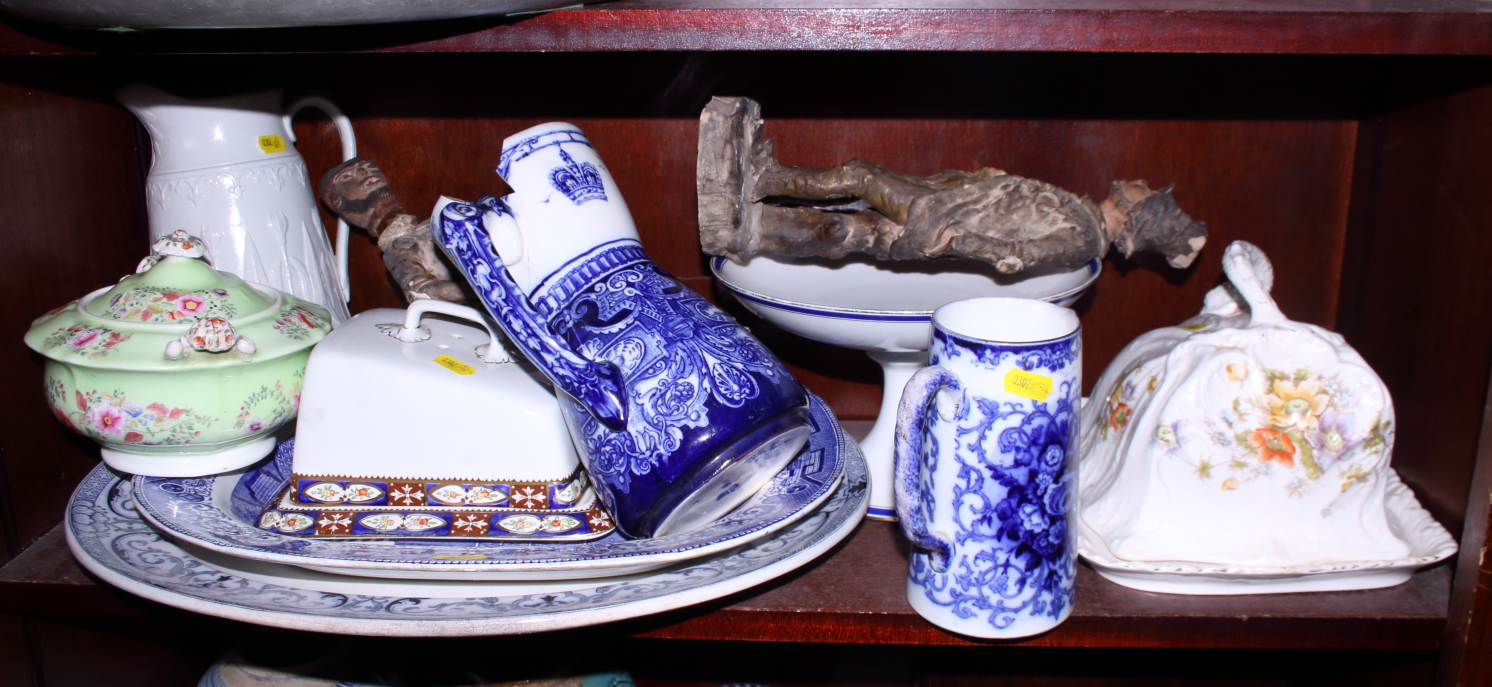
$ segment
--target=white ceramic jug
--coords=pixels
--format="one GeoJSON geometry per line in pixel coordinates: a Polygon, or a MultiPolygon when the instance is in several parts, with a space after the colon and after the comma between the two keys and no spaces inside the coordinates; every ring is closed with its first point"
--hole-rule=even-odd
{"type": "Polygon", "coordinates": [[[138,83],[120,90],[115,97],[141,121],[151,136],[152,162],[146,185],[151,241],[181,228],[205,240],[213,267],[253,282],[263,283],[330,309],[335,325],[349,318],[346,256],[347,226],[339,221],[336,253],[332,250],[318,212],[313,180],[295,147],[289,118],[303,107],[317,107],[332,117],[340,133],[344,161],[357,155],[350,122],[333,104],[320,97],[306,97],[287,110],[281,110],[281,91],[190,101],[138,83]]]}
{"type": "Polygon", "coordinates": [[[744,328],[652,261],[645,253],[618,187],[587,137],[572,124],[550,122],[505,139],[498,172],[515,190],[504,200],[488,196],[469,203],[442,197],[431,216],[432,234],[515,345],[553,382],[578,452],[621,531],[629,537],[663,536],[702,527],[746,501],[792,460],[812,432],[807,391],[770,352],[744,328]]]}

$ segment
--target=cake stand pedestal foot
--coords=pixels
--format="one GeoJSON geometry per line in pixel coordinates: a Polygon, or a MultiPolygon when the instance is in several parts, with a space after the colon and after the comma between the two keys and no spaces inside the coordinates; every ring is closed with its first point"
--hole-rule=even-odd
{"type": "Polygon", "coordinates": [[[868,434],[859,444],[869,467],[870,501],[866,518],[888,521],[896,521],[893,482],[893,464],[897,411],[903,390],[912,375],[928,363],[928,351],[905,352],[867,351],[867,355],[881,365],[883,373],[883,396],[878,417],[868,434]]]}

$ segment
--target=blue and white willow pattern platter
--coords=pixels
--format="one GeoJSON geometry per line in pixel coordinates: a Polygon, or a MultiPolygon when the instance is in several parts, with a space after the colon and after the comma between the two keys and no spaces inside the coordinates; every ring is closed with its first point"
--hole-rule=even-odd
{"type": "Polygon", "coordinates": [[[813,432],[801,453],[753,498],[723,518],[697,530],[657,538],[626,540],[616,533],[594,541],[561,543],[441,540],[334,540],[299,538],[257,528],[253,522],[259,505],[230,502],[240,473],[201,478],[134,478],[135,495],[143,518],[178,540],[236,557],[299,566],[347,575],[409,579],[512,580],[586,579],[643,572],[741,546],[786,527],[829,497],[851,456],[860,460],[858,445],[845,434],[825,402],[813,396],[809,416],[813,432]]]}
{"type": "Polygon", "coordinates": [[[100,465],[80,485],[73,495],[66,521],[68,545],[84,567],[108,583],[150,600],[209,615],[297,630],[384,636],[459,636],[525,633],[585,626],[666,611],[722,597],[781,576],[815,559],[849,535],[864,516],[868,501],[866,466],[858,451],[847,451],[843,480],[822,505],[776,535],[746,546],[648,573],[595,580],[528,582],[469,582],[372,579],[320,573],[292,566],[243,559],[165,540],[141,518],[131,495],[131,484],[100,465]]]}

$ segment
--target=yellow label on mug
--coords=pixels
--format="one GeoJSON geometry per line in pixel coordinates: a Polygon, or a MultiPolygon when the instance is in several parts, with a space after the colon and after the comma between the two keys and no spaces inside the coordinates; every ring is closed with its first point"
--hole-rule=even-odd
{"type": "Polygon", "coordinates": [[[1045,401],[1052,391],[1053,380],[1049,377],[1024,371],[1019,369],[1011,369],[1004,378],[1004,391],[1038,401],[1045,401]]]}
{"type": "Polygon", "coordinates": [[[434,359],[434,362],[460,375],[470,375],[475,373],[476,369],[449,355],[444,355],[434,359]]]}
{"type": "Polygon", "coordinates": [[[261,149],[267,154],[286,152],[287,147],[282,137],[278,135],[268,135],[258,137],[258,143],[261,149]]]}

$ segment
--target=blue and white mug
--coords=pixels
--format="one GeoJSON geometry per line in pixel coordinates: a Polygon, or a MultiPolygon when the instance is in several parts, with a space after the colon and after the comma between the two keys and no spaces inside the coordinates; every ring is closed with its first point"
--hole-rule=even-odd
{"type": "Polygon", "coordinates": [[[910,604],[927,620],[954,633],[983,638],[1015,638],[1041,633],[1063,622],[1072,611],[1076,566],[1072,514],[1075,510],[1081,379],[1081,332],[1077,315],[1069,309],[1032,299],[975,298],[946,304],[934,312],[929,366],[918,370],[907,384],[899,405],[895,454],[895,494],[902,530],[917,548],[911,556],[907,592],[910,604]]]}

